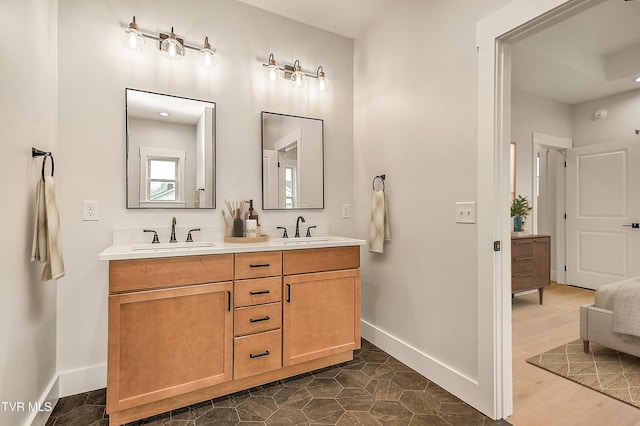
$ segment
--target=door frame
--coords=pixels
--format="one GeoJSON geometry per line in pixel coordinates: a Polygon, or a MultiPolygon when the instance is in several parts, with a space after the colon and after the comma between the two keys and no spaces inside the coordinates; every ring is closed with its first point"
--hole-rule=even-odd
{"type": "Polygon", "coordinates": [[[477,214],[478,300],[478,383],[487,396],[480,401],[481,410],[495,419],[506,418],[513,413],[513,405],[511,317],[510,238],[509,153],[511,117],[510,112],[511,97],[510,58],[509,45],[529,36],[583,10],[590,8],[605,0],[514,0],[477,23],[476,32],[478,55],[478,183],[477,192],[479,209],[477,214]],[[502,246],[502,251],[494,251],[496,241],[502,246]]]}
{"type": "MultiPolygon", "coordinates": [[[[566,223],[563,215],[566,211],[566,177],[565,173],[566,169],[563,165],[558,165],[556,171],[556,212],[556,230],[555,241],[551,242],[555,250],[556,274],[554,280],[558,283],[566,284],[566,273],[563,266],[566,265],[566,223]]],[[[572,139],[565,138],[534,132],[532,134],[532,148],[531,178],[532,186],[531,190],[532,198],[532,233],[537,235],[538,217],[538,202],[536,194],[536,159],[541,149],[547,149],[559,152],[566,158],[566,150],[573,147],[573,143],[572,139]]]]}

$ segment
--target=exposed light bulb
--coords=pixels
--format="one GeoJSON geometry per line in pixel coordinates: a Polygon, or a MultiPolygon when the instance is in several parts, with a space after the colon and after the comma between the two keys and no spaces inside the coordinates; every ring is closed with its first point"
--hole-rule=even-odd
{"type": "Polygon", "coordinates": [[[640,83],[640,76],[639,76],[635,78],[635,82],[636,82],[640,83]]]}
{"type": "Polygon", "coordinates": [[[122,39],[123,46],[127,49],[133,52],[142,52],[144,45],[144,37],[138,29],[138,27],[135,21],[135,15],[132,21],[127,29],[125,29],[123,38],[122,39]]]}
{"type": "Polygon", "coordinates": [[[301,70],[301,67],[298,60],[294,63],[294,71],[291,76],[291,83],[293,87],[300,88],[304,87],[305,82],[305,78],[304,74],[301,70]]]}
{"type": "Polygon", "coordinates": [[[168,37],[163,40],[161,44],[161,50],[163,51],[166,58],[172,60],[180,60],[184,54],[184,48],[181,43],[177,40],[172,28],[171,32],[168,37]]]}
{"type": "Polygon", "coordinates": [[[275,82],[279,80],[280,75],[280,71],[277,66],[273,54],[270,54],[269,59],[269,64],[266,68],[265,73],[267,80],[271,82],[275,82]]]}
{"type": "Polygon", "coordinates": [[[199,52],[199,62],[202,67],[209,68],[213,68],[215,65],[215,54],[211,48],[210,44],[208,41],[208,37],[205,37],[205,41],[202,48],[199,52]]]}
{"type": "Polygon", "coordinates": [[[318,66],[317,79],[317,89],[320,91],[327,91],[329,87],[328,82],[328,81],[322,68],[322,66],[320,66],[319,68],[318,66]]]}
{"type": "Polygon", "coordinates": [[[163,117],[168,117],[169,115],[169,113],[165,112],[159,112],[159,115],[163,117]]]}

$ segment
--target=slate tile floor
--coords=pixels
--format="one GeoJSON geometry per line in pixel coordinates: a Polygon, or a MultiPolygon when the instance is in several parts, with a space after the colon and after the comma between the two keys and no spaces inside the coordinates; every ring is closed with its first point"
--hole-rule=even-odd
{"type": "MultiPolygon", "coordinates": [[[[466,404],[367,341],[362,340],[362,349],[355,352],[352,361],[211,400],[135,422],[128,425],[168,426],[233,425],[300,425],[319,424],[344,426],[349,425],[394,425],[401,426],[436,425],[440,426],[509,425],[507,421],[494,421],[484,416],[466,404]]],[[[108,426],[108,417],[105,412],[106,392],[103,389],[60,399],[46,426],[108,426]]]]}

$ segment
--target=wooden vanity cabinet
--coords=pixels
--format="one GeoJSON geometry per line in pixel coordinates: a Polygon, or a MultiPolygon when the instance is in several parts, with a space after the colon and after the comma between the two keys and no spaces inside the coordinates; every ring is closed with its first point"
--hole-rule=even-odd
{"type": "Polygon", "coordinates": [[[233,270],[232,255],[194,257],[188,262],[181,258],[111,261],[110,268],[108,378],[107,408],[109,412],[117,412],[232,380],[233,323],[232,300],[233,285],[231,281],[233,270]],[[180,284],[166,289],[157,287],[174,283],[180,284]],[[156,275],[163,270],[167,272],[159,280],[156,275]],[[208,274],[212,270],[218,271],[217,276],[208,274]]]}
{"type": "Polygon", "coordinates": [[[360,348],[360,293],[359,246],[324,249],[291,250],[283,253],[284,273],[296,273],[284,276],[283,295],[285,299],[283,303],[283,366],[292,365],[324,357],[333,354],[360,348]]]}
{"type": "Polygon", "coordinates": [[[107,407],[110,425],[119,425],[196,403],[353,359],[353,350],[360,348],[360,291],[359,246],[243,253],[151,259],[110,261],[109,328],[107,407]]]}

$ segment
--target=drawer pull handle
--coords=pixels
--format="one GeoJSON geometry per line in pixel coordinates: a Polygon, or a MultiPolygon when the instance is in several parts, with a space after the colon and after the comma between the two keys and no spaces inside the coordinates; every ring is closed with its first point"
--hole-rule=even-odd
{"type": "Polygon", "coordinates": [[[265,290],[261,291],[251,291],[248,293],[252,296],[254,295],[269,294],[270,292],[270,290],[265,290]]]}
{"type": "Polygon", "coordinates": [[[270,353],[267,349],[265,352],[257,354],[251,354],[250,352],[249,357],[252,359],[261,357],[270,355],[270,353]]]}
{"type": "Polygon", "coordinates": [[[255,319],[251,318],[249,321],[251,322],[249,323],[254,323],[259,322],[271,320],[269,316],[265,316],[265,317],[255,319]]]}
{"type": "Polygon", "coordinates": [[[287,288],[287,296],[286,300],[289,304],[291,301],[291,285],[288,283],[286,284],[287,288]]]}
{"type": "Polygon", "coordinates": [[[269,267],[271,266],[270,263],[266,263],[262,264],[250,264],[249,266],[252,268],[256,268],[269,267]]]}
{"type": "Polygon", "coordinates": [[[533,274],[531,273],[524,273],[520,274],[513,274],[512,276],[515,278],[521,278],[533,276],[533,274]]]}
{"type": "Polygon", "coordinates": [[[227,291],[227,311],[231,312],[231,291],[227,291]]]}
{"type": "Polygon", "coordinates": [[[532,257],[521,257],[517,258],[512,259],[515,261],[520,261],[531,260],[534,258],[532,257]]]}

